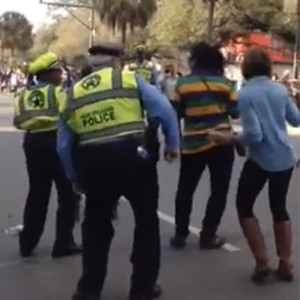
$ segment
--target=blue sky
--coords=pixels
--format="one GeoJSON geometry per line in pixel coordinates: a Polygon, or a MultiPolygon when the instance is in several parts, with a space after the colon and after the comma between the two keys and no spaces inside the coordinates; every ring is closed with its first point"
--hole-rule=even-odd
{"type": "Polygon", "coordinates": [[[39,0],[0,0],[0,15],[6,11],[10,10],[17,11],[25,15],[30,20],[33,25],[37,26],[41,24],[45,21],[47,14],[47,6],[45,5],[39,4],[39,0]]]}

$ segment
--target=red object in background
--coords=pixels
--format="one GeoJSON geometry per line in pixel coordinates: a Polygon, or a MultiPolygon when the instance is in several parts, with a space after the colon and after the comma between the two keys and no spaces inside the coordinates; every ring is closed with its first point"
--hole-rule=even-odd
{"type": "Polygon", "coordinates": [[[239,37],[227,43],[224,48],[228,56],[229,61],[234,62],[241,62],[244,56],[248,49],[254,46],[262,47],[267,51],[271,58],[274,63],[289,63],[289,64],[293,62],[293,46],[287,43],[283,40],[277,37],[270,34],[259,32],[253,32],[244,37],[239,37]]]}

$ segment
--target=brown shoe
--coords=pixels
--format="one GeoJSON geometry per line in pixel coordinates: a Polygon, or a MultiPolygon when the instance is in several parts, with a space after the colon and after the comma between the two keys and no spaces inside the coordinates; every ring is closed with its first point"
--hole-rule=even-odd
{"type": "Polygon", "coordinates": [[[256,218],[248,218],[241,221],[241,225],[243,230],[244,235],[246,238],[251,251],[254,257],[256,264],[255,270],[252,276],[252,280],[256,283],[263,283],[267,279],[271,272],[269,265],[269,261],[265,244],[263,236],[261,232],[259,224],[256,218]]]}
{"type": "Polygon", "coordinates": [[[275,242],[276,242],[277,254],[279,258],[279,262],[278,267],[275,273],[278,279],[285,281],[292,282],[294,278],[293,270],[292,257],[292,228],[290,222],[282,222],[274,224],[275,242]]]}

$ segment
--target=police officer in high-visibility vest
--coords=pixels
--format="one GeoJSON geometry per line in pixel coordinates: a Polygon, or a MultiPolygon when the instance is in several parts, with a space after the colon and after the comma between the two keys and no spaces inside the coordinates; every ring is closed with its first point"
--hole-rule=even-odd
{"type": "Polygon", "coordinates": [[[158,206],[157,199],[152,192],[154,180],[152,179],[154,165],[151,161],[150,155],[144,147],[144,136],[145,132],[144,113],[144,108],[148,115],[154,117],[163,124],[162,128],[166,139],[165,159],[171,162],[177,157],[179,142],[179,136],[175,114],[168,100],[154,88],[133,73],[120,68],[122,48],[112,44],[104,44],[92,47],[89,51],[91,55],[90,60],[94,71],[88,76],[76,84],[67,93],[65,106],[62,111],[62,118],[59,124],[58,145],[58,150],[68,175],[72,180],[76,189],[86,194],[86,205],[85,216],[82,229],[83,247],[83,272],[72,300],[98,300],[101,294],[106,274],[108,254],[114,232],[112,224],[114,207],[121,196],[125,196],[133,209],[136,223],[133,249],[131,260],[133,267],[133,272],[131,280],[130,300],[143,300],[154,299],[160,296],[161,288],[156,284],[160,266],[160,248],[159,225],[157,213],[158,206]]]}
{"type": "MultiPolygon", "coordinates": [[[[140,77],[150,84],[155,86],[157,82],[156,78],[156,74],[155,65],[151,60],[147,60],[146,55],[146,47],[143,45],[139,45],[135,48],[136,54],[136,60],[128,65],[125,66],[125,69],[133,72],[140,77]]],[[[159,161],[160,145],[158,135],[158,127],[156,123],[150,118],[148,118],[148,125],[146,129],[146,139],[145,141],[147,149],[155,156],[154,162],[155,164],[159,161]]],[[[159,193],[158,187],[152,191],[157,194],[157,198],[159,193]]],[[[157,180],[158,182],[158,177],[157,180]]]]}
{"type": "Polygon", "coordinates": [[[27,257],[32,256],[43,232],[50,198],[52,182],[56,184],[58,195],[58,206],[56,222],[56,239],[52,253],[53,258],[57,258],[72,255],[81,252],[81,248],[74,243],[73,232],[75,213],[75,195],[73,192],[71,183],[68,181],[56,150],[57,123],[59,116],[59,99],[61,79],[61,74],[60,63],[57,56],[53,53],[46,53],[35,60],[29,67],[29,72],[36,76],[36,84],[28,86],[18,91],[15,97],[15,108],[14,123],[15,127],[25,131],[23,148],[24,147],[26,162],[29,179],[29,191],[24,212],[24,228],[20,236],[20,252],[23,257],[27,257]]]}
{"type": "Polygon", "coordinates": [[[155,65],[151,60],[147,60],[146,57],[146,47],[143,45],[139,45],[135,48],[136,52],[136,60],[124,68],[126,69],[135,72],[136,74],[142,78],[147,82],[153,85],[157,84],[156,83],[156,76],[155,65]]]}

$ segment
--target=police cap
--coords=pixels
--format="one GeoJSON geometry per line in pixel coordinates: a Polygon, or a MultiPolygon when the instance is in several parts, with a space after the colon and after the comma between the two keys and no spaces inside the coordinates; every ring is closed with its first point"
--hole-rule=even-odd
{"type": "Polygon", "coordinates": [[[146,50],[146,46],[141,44],[140,44],[135,47],[135,51],[140,52],[145,52],[146,50]]]}
{"type": "Polygon", "coordinates": [[[40,56],[34,61],[29,65],[29,72],[33,74],[37,74],[37,73],[54,69],[60,69],[62,65],[61,62],[56,54],[51,52],[49,52],[40,56]]]}
{"type": "Polygon", "coordinates": [[[99,55],[118,56],[120,56],[124,54],[124,49],[122,45],[117,43],[102,43],[95,45],[88,49],[88,53],[92,56],[99,55]]]}

